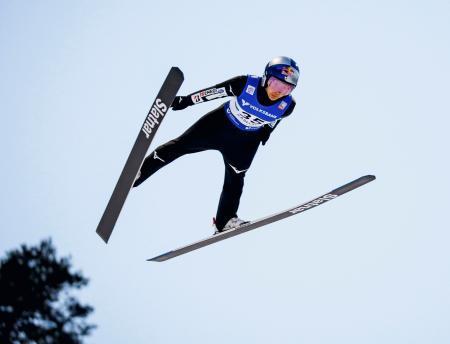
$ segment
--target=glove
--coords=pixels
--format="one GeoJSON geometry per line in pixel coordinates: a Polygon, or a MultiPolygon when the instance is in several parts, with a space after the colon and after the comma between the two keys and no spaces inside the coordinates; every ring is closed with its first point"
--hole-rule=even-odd
{"type": "Polygon", "coordinates": [[[191,99],[189,97],[183,96],[176,96],[174,100],[171,105],[172,110],[176,110],[175,111],[184,109],[189,106],[192,105],[191,99]]]}
{"type": "Polygon", "coordinates": [[[262,129],[261,127],[260,134],[260,140],[263,146],[264,145],[265,145],[269,138],[273,129],[270,127],[266,125],[264,125],[262,129]]]}

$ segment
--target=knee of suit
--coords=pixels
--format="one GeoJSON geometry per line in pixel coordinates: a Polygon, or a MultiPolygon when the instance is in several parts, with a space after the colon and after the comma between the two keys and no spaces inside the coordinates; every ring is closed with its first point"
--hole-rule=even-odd
{"type": "Polygon", "coordinates": [[[155,149],[153,154],[156,154],[155,159],[159,159],[163,162],[169,162],[175,159],[182,154],[180,151],[179,144],[177,140],[175,140],[177,139],[166,142],[165,144],[159,146],[155,149]]]}
{"type": "Polygon", "coordinates": [[[226,164],[225,172],[226,176],[226,178],[230,178],[238,180],[243,180],[245,177],[246,173],[248,169],[242,169],[240,170],[228,164],[226,164]]]}
{"type": "Polygon", "coordinates": [[[154,150],[162,154],[166,151],[169,151],[175,147],[176,147],[176,143],[175,140],[173,140],[166,142],[166,143],[159,146],[154,150]]]}

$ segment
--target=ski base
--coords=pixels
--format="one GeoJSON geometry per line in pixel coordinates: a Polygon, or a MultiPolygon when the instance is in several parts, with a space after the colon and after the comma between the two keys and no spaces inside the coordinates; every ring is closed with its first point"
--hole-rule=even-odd
{"type": "Polygon", "coordinates": [[[153,139],[158,128],[174,99],[184,79],[182,71],[176,67],[172,67],[169,72],[155,100],[152,105],[142,126],[112,194],[96,230],[97,234],[107,243],[110,237],[139,170],[143,162],[146,153],[153,139]]]}
{"type": "Polygon", "coordinates": [[[372,175],[368,175],[359,178],[332,191],[310,201],[272,215],[253,221],[247,223],[235,228],[179,248],[165,253],[147,260],[150,261],[161,262],[187,253],[212,244],[266,225],[303,212],[334,199],[344,194],[376,179],[376,177],[372,175]]]}

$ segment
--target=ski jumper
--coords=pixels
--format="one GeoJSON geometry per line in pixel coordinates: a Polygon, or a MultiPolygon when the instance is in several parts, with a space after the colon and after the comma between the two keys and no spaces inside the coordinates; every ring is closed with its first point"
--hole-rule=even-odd
{"type": "Polygon", "coordinates": [[[254,76],[239,76],[214,86],[189,95],[191,105],[223,97],[232,96],[232,99],[203,116],[180,136],[156,148],[144,161],[140,171],[142,175],[136,181],[134,186],[138,186],[154,173],[176,159],[184,155],[209,150],[217,150],[222,154],[225,167],[225,176],[216,216],[216,226],[220,231],[230,219],[236,216],[244,184],[244,177],[252,162],[260,143],[264,144],[281,119],[291,114],[295,106],[295,100],[289,95],[272,102],[268,97],[265,90],[261,85],[261,78],[254,76]]]}

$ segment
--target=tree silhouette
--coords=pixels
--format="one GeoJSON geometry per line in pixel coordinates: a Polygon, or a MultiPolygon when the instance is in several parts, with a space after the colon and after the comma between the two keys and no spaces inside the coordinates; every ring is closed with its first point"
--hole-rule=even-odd
{"type": "Polygon", "coordinates": [[[80,304],[76,298],[71,295],[69,291],[73,289],[80,289],[88,284],[88,280],[79,272],[71,272],[71,265],[70,258],[66,257],[60,259],[56,258],[56,251],[50,239],[42,241],[39,245],[32,247],[23,246],[6,254],[6,257],[0,260],[0,343],[20,344],[24,343],[51,344],[75,344],[82,343],[83,337],[89,335],[96,326],[86,323],[85,319],[93,310],[92,306],[80,304]]]}

